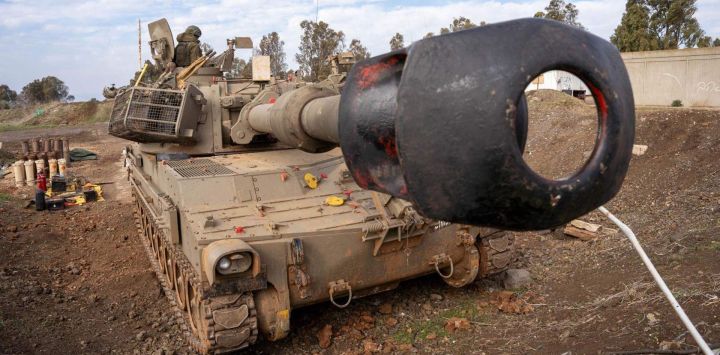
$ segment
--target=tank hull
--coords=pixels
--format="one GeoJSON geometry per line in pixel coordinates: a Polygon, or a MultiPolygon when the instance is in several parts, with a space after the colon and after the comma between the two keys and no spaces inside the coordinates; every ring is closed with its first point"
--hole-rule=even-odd
{"type": "Polygon", "coordinates": [[[164,161],[162,155],[143,153],[138,145],[128,148],[128,171],[139,213],[138,225],[151,258],[171,300],[178,309],[179,318],[191,329],[190,344],[203,353],[231,351],[246,347],[256,341],[259,330],[269,340],[282,339],[289,331],[289,320],[292,309],[329,300],[338,307],[345,307],[356,298],[392,289],[402,281],[437,272],[452,286],[463,286],[480,277],[501,271],[513,260],[510,235],[492,230],[427,220],[415,214],[406,202],[382,194],[359,189],[350,176],[338,150],[317,155],[295,150],[274,151],[164,161]],[[251,271],[227,277],[215,273],[212,251],[234,242],[243,243],[257,256],[251,271]],[[327,204],[329,196],[343,199],[342,205],[327,204]],[[314,188],[305,179],[309,173],[319,180],[314,188]],[[492,249],[484,236],[497,240],[492,249]]]}

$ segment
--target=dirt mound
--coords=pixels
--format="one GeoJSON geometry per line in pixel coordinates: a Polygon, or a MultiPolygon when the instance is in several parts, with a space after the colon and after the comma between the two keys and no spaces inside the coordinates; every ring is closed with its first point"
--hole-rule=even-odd
{"type": "Polygon", "coordinates": [[[17,108],[6,110],[0,110],[0,126],[13,126],[17,127],[26,126],[45,126],[86,123],[99,122],[109,120],[110,113],[112,105],[112,101],[89,101],[87,102],[65,103],[58,102],[36,105],[31,107],[17,108]]]}
{"type": "Polygon", "coordinates": [[[541,90],[528,93],[528,138],[524,157],[529,166],[543,176],[556,179],[569,176],[579,168],[589,156],[593,148],[597,127],[597,115],[594,105],[585,103],[578,99],[558,91],[550,90],[541,90]]]}
{"type": "Polygon", "coordinates": [[[589,106],[592,107],[592,100],[588,98],[587,102],[564,93],[556,90],[543,89],[539,90],[528,91],[526,95],[530,107],[536,106],[553,107],[561,107],[567,109],[583,109],[589,106]]]}

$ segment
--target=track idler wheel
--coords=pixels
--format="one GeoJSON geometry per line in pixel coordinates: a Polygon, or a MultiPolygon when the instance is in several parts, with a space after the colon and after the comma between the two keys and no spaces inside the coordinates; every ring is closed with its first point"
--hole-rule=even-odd
{"type": "Polygon", "coordinates": [[[480,255],[479,251],[475,245],[469,245],[465,247],[465,253],[462,260],[459,262],[454,262],[450,260],[449,265],[443,268],[439,268],[436,263],[436,271],[448,285],[458,288],[463,287],[475,281],[479,271],[480,265],[480,255]]]}

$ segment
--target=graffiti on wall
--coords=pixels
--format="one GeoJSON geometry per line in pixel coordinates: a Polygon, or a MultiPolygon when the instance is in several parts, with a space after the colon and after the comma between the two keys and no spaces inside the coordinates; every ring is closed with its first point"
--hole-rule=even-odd
{"type": "Polygon", "coordinates": [[[709,93],[715,92],[720,93],[720,85],[719,85],[714,81],[701,81],[697,83],[696,88],[696,92],[711,92],[709,93]]]}

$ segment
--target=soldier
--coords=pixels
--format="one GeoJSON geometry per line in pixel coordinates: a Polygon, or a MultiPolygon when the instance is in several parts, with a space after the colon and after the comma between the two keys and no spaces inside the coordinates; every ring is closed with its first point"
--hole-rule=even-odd
{"type": "Polygon", "coordinates": [[[186,67],[202,56],[199,39],[202,33],[201,30],[196,26],[192,25],[187,27],[187,28],[184,32],[177,36],[178,43],[175,49],[174,62],[177,67],[186,67]]]}

